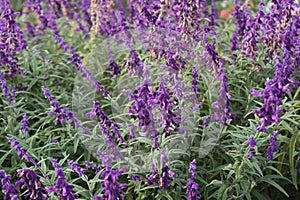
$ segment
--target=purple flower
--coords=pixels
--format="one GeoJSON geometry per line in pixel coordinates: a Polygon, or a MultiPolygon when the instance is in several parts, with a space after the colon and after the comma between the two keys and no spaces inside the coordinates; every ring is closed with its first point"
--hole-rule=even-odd
{"type": "Polygon", "coordinates": [[[140,175],[130,174],[129,178],[130,176],[130,179],[132,179],[136,181],[141,181],[141,179],[140,175]]]}
{"type": "Polygon", "coordinates": [[[111,129],[113,132],[116,138],[118,138],[122,144],[125,141],[123,137],[121,135],[119,131],[120,127],[117,123],[111,120],[105,113],[101,107],[100,103],[99,101],[95,101],[93,104],[93,109],[85,115],[91,118],[92,118],[95,116],[96,116],[101,120],[101,124],[100,128],[104,128],[106,130],[107,128],[107,130],[111,129]]]}
{"type": "Polygon", "coordinates": [[[34,162],[31,156],[27,153],[27,149],[21,146],[18,140],[16,140],[10,137],[6,137],[9,142],[10,142],[12,147],[14,147],[17,151],[18,156],[19,156],[23,155],[26,161],[30,162],[34,162]]]}
{"type": "Polygon", "coordinates": [[[106,68],[106,70],[111,71],[112,71],[110,75],[110,77],[114,77],[113,76],[121,73],[120,69],[118,65],[115,61],[113,57],[113,53],[111,51],[110,47],[107,47],[108,57],[109,66],[110,67],[106,68]]]}
{"type": "Polygon", "coordinates": [[[151,163],[152,163],[151,167],[152,173],[150,174],[146,174],[146,178],[148,182],[148,185],[153,185],[157,184],[157,179],[159,176],[158,170],[155,166],[151,157],[151,163]]]}
{"type": "Polygon", "coordinates": [[[73,200],[78,199],[79,195],[72,192],[74,186],[66,182],[66,177],[63,170],[61,166],[57,161],[57,159],[51,158],[51,160],[52,164],[55,169],[55,174],[57,178],[56,181],[56,185],[53,187],[49,187],[47,188],[47,192],[58,192],[58,197],[62,200],[73,200]]]}
{"type": "Polygon", "coordinates": [[[62,123],[60,124],[64,124],[65,120],[68,119],[70,124],[74,123],[76,128],[80,127],[81,126],[78,119],[75,117],[74,116],[72,112],[65,106],[60,106],[58,101],[54,100],[57,98],[51,94],[49,89],[43,86],[42,85],[42,89],[44,92],[44,96],[47,97],[50,102],[50,105],[53,107],[49,114],[54,115],[56,115],[56,118],[54,119],[54,123],[57,124],[59,120],[62,123]]]}
{"type": "Polygon", "coordinates": [[[247,155],[248,157],[252,157],[256,154],[254,146],[255,148],[256,144],[256,141],[254,137],[255,136],[250,136],[247,141],[247,143],[250,147],[250,150],[247,155]]]}
{"type": "Polygon", "coordinates": [[[235,23],[236,25],[236,30],[235,30],[231,39],[231,50],[237,50],[239,47],[239,43],[242,38],[243,37],[246,30],[247,21],[248,17],[248,12],[245,6],[241,6],[243,5],[243,2],[240,0],[234,0],[235,9],[233,13],[231,14],[235,17],[236,21],[235,23]]]}
{"type": "Polygon", "coordinates": [[[69,166],[71,167],[71,169],[79,174],[79,176],[82,176],[86,171],[86,169],[82,168],[77,164],[79,163],[68,159],[67,161],[69,166]]]}
{"type": "Polygon", "coordinates": [[[211,9],[210,20],[209,25],[212,26],[218,26],[218,23],[216,22],[217,16],[217,12],[216,7],[215,0],[212,0],[211,3],[211,9]]]}
{"type": "Polygon", "coordinates": [[[274,157],[273,153],[277,152],[278,150],[276,146],[276,142],[278,133],[278,130],[274,131],[272,135],[270,137],[270,143],[267,149],[266,154],[269,159],[272,160],[274,159],[274,157]]]}
{"type": "Polygon", "coordinates": [[[6,80],[2,72],[0,72],[0,77],[1,89],[2,87],[4,97],[9,97],[10,95],[9,89],[7,85],[6,80]]]}
{"type": "Polygon", "coordinates": [[[24,131],[24,139],[26,136],[26,132],[30,131],[29,130],[28,123],[28,118],[27,113],[24,113],[23,118],[21,121],[22,125],[21,123],[21,128],[20,129],[24,131]]]}
{"type": "Polygon", "coordinates": [[[95,173],[96,174],[100,172],[101,168],[100,166],[95,164],[92,162],[84,161],[84,165],[88,168],[93,168],[91,169],[96,170],[95,173]]]}
{"type": "Polygon", "coordinates": [[[188,196],[187,200],[196,200],[200,199],[201,196],[199,191],[199,187],[198,183],[195,182],[196,176],[196,171],[195,173],[196,167],[196,161],[195,159],[190,163],[189,170],[190,175],[191,173],[191,178],[188,179],[187,182],[186,186],[187,188],[186,192],[188,196]]]}
{"type": "Polygon", "coordinates": [[[125,172],[126,168],[123,168],[119,170],[106,169],[101,173],[100,177],[103,181],[100,184],[103,189],[103,195],[99,196],[95,196],[94,199],[103,199],[120,200],[124,200],[124,196],[121,195],[121,188],[126,188],[127,186],[127,184],[122,184],[118,182],[119,176],[123,173],[125,172]]]}
{"type": "Polygon", "coordinates": [[[23,169],[18,170],[17,176],[21,179],[16,182],[16,186],[21,186],[21,188],[28,190],[23,197],[28,198],[29,196],[30,200],[45,200],[49,198],[44,185],[41,181],[37,174],[32,170],[27,168],[23,168],[23,169]]]}
{"type": "Polygon", "coordinates": [[[6,174],[4,170],[0,170],[0,176],[2,187],[2,191],[4,195],[4,200],[19,200],[18,196],[19,192],[15,186],[15,185],[10,182],[12,177],[10,176],[12,175],[6,175],[6,174]]]}
{"type": "Polygon", "coordinates": [[[24,37],[24,34],[20,28],[18,23],[15,20],[15,16],[20,14],[14,11],[13,11],[10,5],[10,0],[3,0],[1,3],[0,10],[1,14],[0,19],[0,33],[1,37],[0,48],[0,62],[6,70],[5,72],[11,76],[18,72],[23,71],[19,66],[18,62],[18,58],[16,56],[16,52],[21,51],[27,47],[27,42],[24,37]]]}

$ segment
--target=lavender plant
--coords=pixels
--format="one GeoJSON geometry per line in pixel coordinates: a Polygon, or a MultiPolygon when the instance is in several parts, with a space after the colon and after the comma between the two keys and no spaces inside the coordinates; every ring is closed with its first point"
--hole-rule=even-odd
{"type": "Polygon", "coordinates": [[[292,0],[280,1],[209,1],[197,0],[169,1],[165,0],[155,1],[134,0],[122,1],[102,0],[98,1],[78,0],[17,1],[1,0],[0,5],[0,82],[1,86],[0,95],[0,175],[2,192],[0,199],[135,199],[139,200],[156,199],[297,199],[299,195],[299,111],[299,79],[299,4],[292,0]],[[234,5],[232,16],[225,20],[219,18],[220,11],[234,5]]]}

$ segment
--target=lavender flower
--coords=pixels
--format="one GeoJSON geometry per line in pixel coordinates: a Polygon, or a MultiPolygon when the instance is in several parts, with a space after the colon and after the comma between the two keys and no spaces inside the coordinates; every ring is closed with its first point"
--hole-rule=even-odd
{"type": "Polygon", "coordinates": [[[194,109],[198,109],[202,104],[203,103],[198,103],[199,95],[199,94],[201,90],[198,85],[198,80],[197,80],[199,76],[197,71],[198,71],[196,67],[197,66],[194,66],[192,72],[193,79],[192,82],[192,90],[194,93],[193,98],[195,103],[194,104],[194,109]]]}
{"type": "Polygon", "coordinates": [[[56,185],[53,187],[49,187],[47,188],[47,192],[58,192],[58,197],[62,200],[73,200],[78,199],[79,195],[72,192],[74,186],[66,182],[66,177],[63,170],[61,166],[57,161],[57,159],[51,158],[51,161],[53,166],[56,170],[55,169],[55,174],[57,178],[56,181],[56,185]]]}
{"type": "Polygon", "coordinates": [[[140,175],[130,174],[129,178],[130,176],[130,179],[133,179],[135,181],[141,181],[141,179],[140,175]]]}
{"type": "Polygon", "coordinates": [[[4,97],[8,97],[10,96],[9,87],[7,85],[6,80],[2,72],[0,72],[0,79],[1,87],[3,91],[3,95],[4,97]]]}
{"type": "Polygon", "coordinates": [[[30,162],[34,162],[31,156],[27,153],[27,149],[21,146],[19,142],[19,141],[16,140],[10,137],[6,137],[9,142],[10,142],[12,147],[14,147],[17,151],[17,155],[19,156],[23,155],[26,161],[30,162]]]}
{"type": "Polygon", "coordinates": [[[21,179],[16,182],[16,186],[18,186],[20,185],[22,189],[26,189],[28,192],[25,193],[24,197],[27,198],[29,197],[30,200],[45,200],[49,198],[44,185],[41,181],[37,174],[32,170],[27,168],[23,168],[23,169],[18,170],[17,176],[21,179]]]}
{"type": "Polygon", "coordinates": [[[24,33],[21,30],[18,23],[14,19],[16,15],[20,14],[14,11],[13,11],[10,5],[10,0],[3,0],[0,9],[1,13],[0,20],[0,33],[1,37],[0,46],[0,56],[1,60],[0,61],[2,65],[6,69],[6,73],[12,76],[16,73],[23,71],[19,66],[18,61],[16,54],[17,51],[21,51],[27,47],[27,42],[24,37],[24,33]]]}
{"type": "Polygon", "coordinates": [[[195,159],[190,163],[189,170],[190,175],[191,173],[191,178],[188,179],[186,186],[187,188],[186,192],[188,195],[188,196],[187,200],[196,200],[200,199],[201,196],[199,191],[199,187],[198,183],[195,182],[196,176],[196,171],[195,173],[196,167],[196,161],[195,159]]]}
{"type": "Polygon", "coordinates": [[[216,8],[215,0],[212,0],[211,3],[211,9],[210,20],[209,25],[212,26],[218,26],[218,23],[216,21],[217,17],[217,13],[216,8]]]}
{"type": "Polygon", "coordinates": [[[250,147],[250,150],[247,155],[248,157],[252,157],[256,154],[254,146],[255,148],[256,144],[256,141],[254,137],[255,136],[250,136],[247,141],[247,143],[250,147]]]}
{"type": "Polygon", "coordinates": [[[100,172],[101,168],[101,167],[97,165],[92,162],[84,161],[84,165],[88,168],[93,168],[91,169],[96,170],[95,173],[96,174],[100,172]]]}
{"type": "Polygon", "coordinates": [[[152,157],[151,159],[151,167],[152,173],[150,174],[146,174],[146,178],[148,182],[148,185],[153,185],[157,184],[157,177],[159,177],[158,169],[156,168],[153,162],[152,157]]]}
{"type": "Polygon", "coordinates": [[[27,113],[24,113],[23,118],[21,121],[22,124],[20,129],[24,131],[24,139],[26,136],[26,132],[30,131],[29,130],[28,123],[28,118],[27,113]]]}
{"type": "Polygon", "coordinates": [[[113,57],[113,55],[109,47],[107,47],[108,54],[109,60],[108,58],[109,62],[109,67],[105,69],[107,70],[110,71],[112,71],[110,75],[110,77],[113,77],[115,75],[120,74],[120,69],[118,65],[115,61],[113,57]]]}
{"type": "Polygon", "coordinates": [[[248,15],[248,11],[247,11],[245,6],[242,6],[243,2],[240,0],[234,0],[234,4],[235,6],[234,11],[232,14],[236,19],[236,23],[235,21],[236,26],[236,30],[235,30],[231,39],[231,50],[237,50],[239,47],[239,42],[242,38],[244,36],[247,24],[248,15]]]}
{"type": "Polygon", "coordinates": [[[104,199],[124,200],[124,196],[121,195],[121,188],[126,188],[127,186],[127,184],[122,184],[118,182],[119,176],[123,173],[125,172],[126,168],[121,168],[123,169],[117,170],[107,169],[102,172],[100,176],[100,177],[103,181],[100,183],[102,188],[104,189],[103,194],[102,196],[95,196],[94,198],[95,200],[104,199]]]}
{"type": "Polygon", "coordinates": [[[93,108],[91,112],[86,113],[86,116],[93,118],[94,116],[98,116],[101,121],[103,125],[100,126],[100,128],[108,129],[112,129],[112,130],[115,135],[115,137],[119,139],[122,144],[125,141],[123,137],[121,135],[119,131],[120,126],[109,118],[102,109],[99,101],[95,101],[93,104],[93,108]]]}
{"type": "Polygon", "coordinates": [[[164,149],[163,148],[160,152],[161,158],[162,168],[162,172],[160,176],[159,183],[159,187],[162,188],[168,188],[170,183],[175,176],[176,176],[175,172],[172,171],[167,165],[168,159],[165,153],[164,149]]]}
{"type": "Polygon", "coordinates": [[[86,171],[86,169],[82,168],[77,164],[79,163],[68,159],[67,161],[69,166],[70,166],[73,171],[77,172],[79,176],[82,176],[86,171]]]}
{"type": "Polygon", "coordinates": [[[218,101],[214,102],[211,106],[217,110],[217,112],[216,114],[212,114],[210,118],[213,119],[217,120],[221,123],[225,125],[226,125],[228,120],[231,118],[236,116],[236,115],[232,113],[231,114],[229,109],[231,96],[228,90],[228,86],[227,81],[228,78],[225,73],[228,71],[225,68],[221,67],[219,69],[219,80],[221,83],[219,90],[218,101]]]}
{"type": "Polygon", "coordinates": [[[54,123],[57,124],[59,120],[62,123],[60,124],[64,124],[65,120],[68,119],[70,124],[74,123],[76,128],[78,128],[80,125],[79,121],[73,114],[66,106],[60,106],[58,101],[54,100],[57,98],[53,95],[52,95],[49,89],[43,86],[42,85],[42,89],[44,93],[44,96],[47,97],[50,102],[50,105],[54,108],[48,113],[52,115],[56,115],[58,116],[54,119],[54,123]]]}
{"type": "Polygon", "coordinates": [[[272,135],[270,137],[270,143],[267,149],[266,154],[269,159],[272,160],[274,159],[274,157],[273,153],[277,152],[278,150],[276,146],[276,142],[278,133],[278,130],[274,131],[272,135]]]}
{"type": "Polygon", "coordinates": [[[19,192],[15,186],[15,185],[10,182],[12,178],[11,175],[6,175],[4,170],[0,170],[0,176],[2,187],[2,191],[4,195],[4,200],[19,200],[18,196],[19,192]]]}

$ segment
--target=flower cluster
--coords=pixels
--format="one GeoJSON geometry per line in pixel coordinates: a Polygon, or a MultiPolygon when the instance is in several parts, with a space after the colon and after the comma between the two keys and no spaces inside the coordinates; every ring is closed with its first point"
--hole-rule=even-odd
{"type": "Polygon", "coordinates": [[[79,122],[77,118],[73,116],[73,113],[65,106],[60,106],[58,101],[54,100],[57,98],[51,94],[49,89],[43,86],[42,85],[42,89],[44,93],[44,96],[47,97],[50,102],[50,105],[54,108],[48,113],[52,115],[56,115],[58,116],[54,119],[54,123],[57,124],[59,120],[62,123],[60,124],[64,124],[65,120],[68,119],[69,119],[70,124],[74,123],[77,129],[80,125],[79,122]]]}
{"type": "Polygon", "coordinates": [[[256,153],[255,151],[256,141],[254,137],[255,136],[250,136],[247,141],[247,143],[250,147],[250,150],[247,154],[248,157],[253,157],[256,153]]]}
{"type": "Polygon", "coordinates": [[[168,160],[167,156],[165,154],[164,150],[162,150],[160,151],[161,157],[161,163],[162,165],[161,172],[160,174],[152,159],[151,160],[152,165],[151,167],[152,173],[150,174],[146,174],[146,178],[148,182],[148,185],[152,185],[159,184],[157,185],[161,188],[168,188],[170,183],[176,176],[175,172],[171,170],[167,164],[168,160]]]}
{"type": "Polygon", "coordinates": [[[21,189],[27,189],[27,191],[24,196],[26,198],[30,197],[30,200],[45,200],[49,198],[44,185],[41,181],[37,174],[36,175],[35,171],[27,168],[23,168],[18,170],[17,174],[19,178],[21,179],[16,182],[16,186],[21,186],[21,189]]]}
{"type": "Polygon", "coordinates": [[[200,199],[201,196],[199,191],[199,187],[198,183],[195,182],[196,176],[196,171],[195,173],[196,167],[196,161],[195,159],[190,163],[189,170],[190,175],[191,173],[191,178],[188,179],[186,186],[187,188],[186,192],[188,196],[187,200],[196,200],[200,199]]]}
{"type": "Polygon", "coordinates": [[[26,133],[29,131],[28,122],[28,118],[27,113],[24,113],[23,118],[21,121],[21,125],[20,130],[23,130],[24,132],[24,139],[26,137],[26,133]]]}
{"type": "Polygon", "coordinates": [[[115,170],[108,168],[101,173],[100,177],[103,181],[100,183],[102,188],[104,189],[103,191],[103,195],[99,196],[95,196],[94,199],[95,200],[113,199],[116,200],[124,200],[124,196],[121,195],[121,188],[126,188],[127,186],[127,184],[123,184],[118,182],[119,176],[123,173],[125,172],[126,168],[123,168],[119,170],[115,170]]]}
{"type": "Polygon", "coordinates": [[[10,142],[12,147],[14,147],[17,151],[18,156],[19,156],[23,155],[26,161],[30,162],[34,162],[31,156],[28,154],[27,149],[21,146],[19,141],[14,139],[10,137],[6,137],[9,142],[10,142]]]}
{"type": "Polygon", "coordinates": [[[276,146],[276,142],[278,133],[277,129],[276,131],[274,131],[272,135],[270,137],[270,143],[267,149],[266,154],[269,159],[272,160],[274,159],[274,157],[273,153],[277,152],[278,150],[276,146]]]}
{"type": "Polygon", "coordinates": [[[5,69],[6,73],[12,76],[18,72],[23,71],[18,64],[18,60],[16,54],[18,51],[20,52],[27,47],[27,41],[25,40],[23,31],[20,29],[19,25],[15,20],[15,16],[19,14],[12,9],[10,5],[10,0],[2,0],[1,3],[0,10],[1,14],[0,19],[0,34],[1,38],[0,45],[0,55],[1,59],[0,62],[5,69]]]}
{"type": "Polygon", "coordinates": [[[11,179],[12,179],[11,175],[6,175],[5,171],[4,170],[0,170],[0,180],[1,178],[2,191],[4,195],[4,200],[19,200],[18,196],[19,192],[15,185],[11,183],[11,179]]]}
{"type": "Polygon", "coordinates": [[[73,171],[77,172],[79,176],[82,176],[86,171],[86,169],[80,167],[78,163],[78,162],[73,161],[68,159],[68,161],[67,159],[68,164],[73,171]]]}
{"type": "Polygon", "coordinates": [[[47,192],[58,192],[58,197],[63,200],[74,200],[78,198],[79,196],[79,195],[72,192],[74,186],[66,182],[66,177],[63,170],[61,166],[57,161],[57,159],[52,158],[51,161],[54,168],[56,169],[55,172],[56,177],[57,177],[55,186],[47,188],[47,192]]]}

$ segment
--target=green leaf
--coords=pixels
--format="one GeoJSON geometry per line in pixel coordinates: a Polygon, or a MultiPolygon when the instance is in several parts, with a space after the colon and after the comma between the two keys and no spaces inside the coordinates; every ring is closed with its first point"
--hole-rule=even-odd
{"type": "MultiPolygon", "coordinates": [[[[273,186],[285,195],[287,196],[285,197],[289,197],[289,196],[285,190],[277,183],[270,177],[272,175],[268,175],[264,177],[263,177],[262,181],[267,183],[273,186]]],[[[278,177],[281,178],[283,177],[278,177]]],[[[273,175],[272,177],[274,177],[273,175]]]]}
{"type": "Polygon", "coordinates": [[[298,190],[297,181],[297,172],[295,170],[295,166],[294,157],[295,149],[297,138],[297,134],[293,134],[291,138],[291,140],[289,146],[289,161],[291,173],[293,184],[294,184],[296,189],[298,190]]]}

